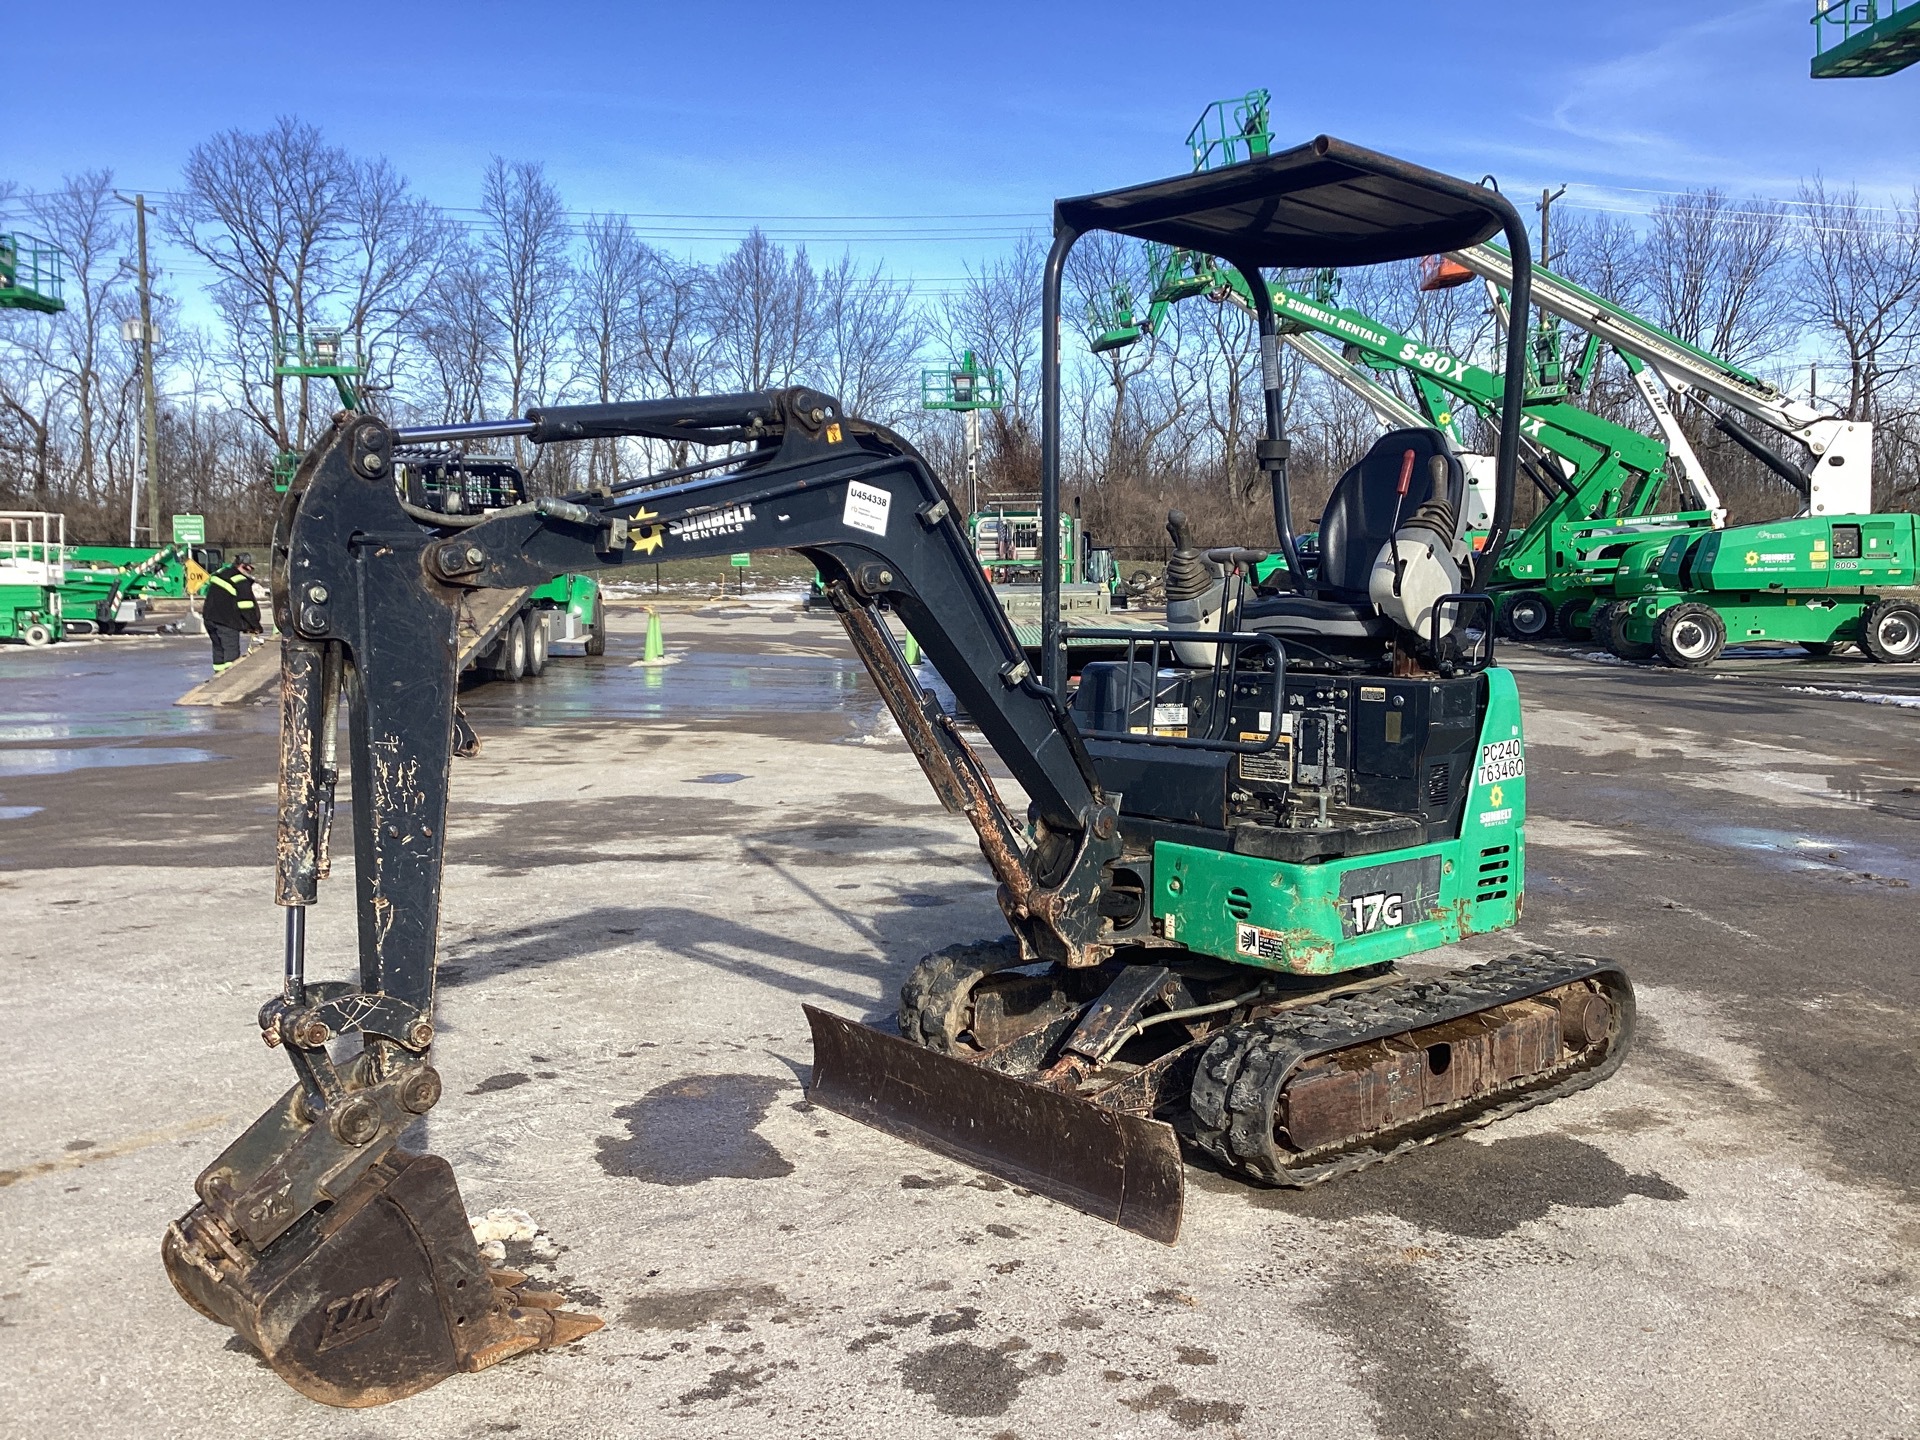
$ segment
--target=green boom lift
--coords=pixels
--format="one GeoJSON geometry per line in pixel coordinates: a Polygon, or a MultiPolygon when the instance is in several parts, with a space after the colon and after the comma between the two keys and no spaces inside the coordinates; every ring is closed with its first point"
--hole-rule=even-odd
{"type": "MultiPolygon", "coordinates": [[[[356,338],[339,327],[315,327],[282,332],[275,337],[275,374],[284,377],[331,379],[344,410],[360,409],[359,381],[365,377],[365,360],[356,338]]],[[[276,493],[285,493],[304,453],[298,450],[282,450],[276,457],[273,470],[273,483],[276,493]]]]}
{"type": "MultiPolygon", "coordinates": [[[[1610,599],[1619,556],[1629,543],[1648,532],[1711,527],[1723,512],[1696,464],[1676,475],[1668,445],[1567,402],[1564,386],[1538,389],[1527,404],[1521,432],[1535,454],[1527,473],[1549,498],[1524,532],[1509,543],[1488,583],[1500,597],[1502,627],[1517,638],[1539,638],[1556,623],[1571,632],[1582,626],[1596,599],[1610,599]],[[1668,478],[1677,478],[1695,508],[1667,513],[1655,510],[1668,478]]],[[[1412,376],[1428,423],[1458,439],[1457,406],[1462,402],[1497,425],[1502,383],[1500,376],[1335,303],[1331,276],[1320,275],[1311,295],[1278,283],[1270,285],[1276,317],[1303,356],[1326,370],[1330,359],[1309,332],[1341,344],[1349,369],[1403,370],[1412,376]]],[[[1202,294],[1252,307],[1243,277],[1203,256],[1162,250],[1153,254],[1154,289],[1148,314],[1137,319],[1122,307],[1113,324],[1094,344],[1101,350],[1128,343],[1162,324],[1169,308],[1183,298],[1202,294]]],[[[1592,346],[1574,368],[1584,377],[1596,362],[1592,346]]]]}
{"type": "MultiPolygon", "coordinates": [[[[1639,546],[1618,557],[1612,612],[1601,627],[1617,655],[1636,661],[1658,656],[1682,668],[1710,664],[1729,642],[1793,642],[1818,655],[1852,642],[1883,663],[1920,660],[1920,606],[1886,591],[1914,586],[1920,546],[1913,515],[1872,512],[1873,426],[1790,396],[1765,379],[1672,335],[1574,283],[1533,266],[1531,299],[1541,308],[1655,370],[1670,389],[1702,405],[1709,398],[1733,414],[1708,411],[1717,427],[1805,497],[1798,515],[1761,524],[1673,536],[1655,553],[1639,546]],[[1807,449],[1809,461],[1796,465],[1758,438],[1733,416],[1756,421],[1807,449]]],[[[1446,256],[1495,284],[1506,284],[1512,267],[1499,246],[1479,245],[1446,256]]]]}
{"type": "Polygon", "coordinates": [[[0,308],[28,310],[48,314],[58,313],[66,309],[63,295],[63,253],[55,246],[25,233],[0,233],[0,308]]]}

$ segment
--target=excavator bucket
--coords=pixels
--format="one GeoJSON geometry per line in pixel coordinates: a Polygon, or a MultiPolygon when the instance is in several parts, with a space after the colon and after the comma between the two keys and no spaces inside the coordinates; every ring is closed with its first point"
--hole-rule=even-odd
{"type": "Polygon", "coordinates": [[[1171,1244],[1177,1239],[1183,1210],[1184,1170],[1176,1132],[1164,1122],[1120,1111],[931,1050],[806,1005],[813,1040],[814,1068],[809,1094],[814,1103],[1146,1237],[1171,1244]]]}
{"type": "Polygon", "coordinates": [[[289,1384],[314,1400],[341,1407],[367,1407],[406,1398],[458,1372],[480,1370],[516,1354],[563,1345],[602,1327],[599,1318],[562,1309],[564,1296],[531,1290],[518,1272],[489,1269],[474,1239],[450,1167],[443,1159],[393,1148],[375,1162],[332,1204],[315,1209],[263,1246],[221,1213],[220,1161],[201,1178],[202,1203],[169,1228],[162,1245],[163,1262],[177,1290],[197,1311],[234,1329],[289,1384]]]}

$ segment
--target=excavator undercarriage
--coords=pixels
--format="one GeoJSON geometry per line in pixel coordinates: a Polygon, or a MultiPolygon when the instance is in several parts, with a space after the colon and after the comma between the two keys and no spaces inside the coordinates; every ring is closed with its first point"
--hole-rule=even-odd
{"type": "MultiPolygon", "coordinates": [[[[289,1384],[330,1405],[372,1406],[600,1325],[481,1258],[449,1166],[401,1140],[436,1105],[434,971],[450,767],[473,739],[455,707],[457,618],[463,594],[678,558],[787,547],[804,555],[940,800],[974,827],[1011,933],[926,957],[904,986],[895,1031],[810,1008],[816,1102],[1157,1239],[1177,1237],[1188,1157],[1260,1184],[1310,1184],[1598,1082],[1621,1064],[1634,1028],[1631,984],[1607,961],[1533,952],[1447,974],[1405,976],[1395,963],[1519,920],[1527,773],[1517,688],[1493,659],[1485,576],[1510,519],[1523,371],[1510,360],[1493,517],[1478,554],[1465,542],[1464,473],[1433,430],[1393,431],[1341,477],[1322,517],[1319,567],[1308,574],[1294,550],[1269,267],[1380,260],[1470,245],[1503,228],[1516,261],[1513,307],[1525,313],[1525,229],[1498,194],[1326,138],[1228,170],[1058,203],[1044,324],[1058,330],[1061,272],[1075,236],[1097,228],[1220,255],[1245,278],[1260,329],[1269,475],[1286,582],[1251,579],[1267,550],[1195,550],[1175,517],[1167,628],[1104,633],[1125,655],[1061,673],[1055,556],[1043,564],[1043,666],[1037,675],[981,572],[950,495],[910,443],[809,389],[535,409],[519,420],[402,429],[346,411],[302,462],[284,498],[274,546],[274,604],[283,647],[277,901],[288,914],[282,987],[260,1012],[261,1037],[291,1061],[297,1083],[199,1176],[196,1203],[162,1240],[168,1274],[194,1309],[237,1330],[289,1384]],[[511,438],[542,444],[641,438],[713,457],[582,493],[458,516],[414,506],[394,483],[395,448],[511,438]],[[305,917],[329,871],[342,721],[348,738],[359,935],[358,982],[308,980],[305,917]],[[918,681],[884,617],[903,624],[952,693],[945,704],[918,681]],[[991,748],[1025,796],[1024,814],[1009,807],[977,750],[991,748]]],[[[1059,542],[1059,354],[1044,346],[1043,535],[1059,542]]]]}

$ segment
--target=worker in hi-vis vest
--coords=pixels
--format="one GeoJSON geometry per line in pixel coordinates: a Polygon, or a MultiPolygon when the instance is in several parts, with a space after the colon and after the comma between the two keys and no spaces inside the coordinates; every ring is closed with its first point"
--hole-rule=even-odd
{"type": "Polygon", "coordinates": [[[260,614],[261,599],[253,580],[254,566],[251,554],[242,553],[233,561],[210,574],[203,592],[203,619],[211,642],[214,674],[220,674],[241,658],[244,652],[243,634],[262,633],[260,614]]]}

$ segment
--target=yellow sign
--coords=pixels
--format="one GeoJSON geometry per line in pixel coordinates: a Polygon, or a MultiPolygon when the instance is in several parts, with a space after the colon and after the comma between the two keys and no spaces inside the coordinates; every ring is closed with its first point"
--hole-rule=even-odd
{"type": "Polygon", "coordinates": [[[186,588],[189,595],[196,595],[205,587],[210,573],[190,557],[185,560],[185,578],[186,588]]]}
{"type": "Polygon", "coordinates": [[[837,422],[827,425],[824,436],[829,444],[838,444],[842,442],[842,433],[841,426],[837,422]]]}

